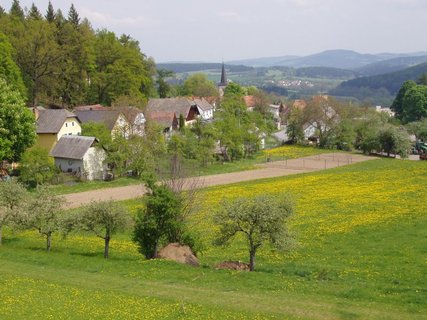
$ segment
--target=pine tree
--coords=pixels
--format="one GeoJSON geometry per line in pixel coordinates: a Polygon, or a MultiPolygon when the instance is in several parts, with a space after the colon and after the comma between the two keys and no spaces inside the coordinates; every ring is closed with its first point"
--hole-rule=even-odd
{"type": "Polygon", "coordinates": [[[30,10],[28,14],[28,18],[30,19],[37,20],[42,20],[42,16],[40,12],[37,7],[36,7],[34,3],[32,3],[30,10]]]}
{"type": "Polygon", "coordinates": [[[55,19],[54,20],[57,27],[57,28],[61,28],[64,24],[66,21],[61,10],[59,9],[58,9],[55,15],[55,19]]]}
{"type": "Polygon", "coordinates": [[[24,19],[24,12],[20,5],[19,0],[13,0],[11,8],[9,13],[10,13],[11,16],[14,16],[21,19],[24,19]]]}
{"type": "Polygon", "coordinates": [[[72,3],[68,14],[68,22],[69,22],[75,26],[77,27],[78,26],[80,22],[80,18],[73,4],[72,3]]]}
{"type": "Polygon", "coordinates": [[[55,15],[56,17],[52,3],[49,0],[49,2],[47,10],[45,17],[47,21],[51,23],[55,21],[55,15]]]}

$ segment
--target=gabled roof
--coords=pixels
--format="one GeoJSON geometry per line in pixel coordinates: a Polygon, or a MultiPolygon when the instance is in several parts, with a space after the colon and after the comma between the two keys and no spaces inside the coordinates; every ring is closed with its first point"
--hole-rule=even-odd
{"type": "Polygon", "coordinates": [[[79,121],[74,113],[68,111],[64,109],[46,109],[42,110],[38,110],[37,127],[37,134],[46,133],[58,133],[61,129],[65,122],[67,118],[76,118],[76,121],[79,121]]]}
{"type": "Polygon", "coordinates": [[[194,102],[201,110],[206,111],[212,110],[214,109],[212,105],[207,101],[203,98],[199,99],[198,98],[194,98],[193,100],[194,102]]]}
{"type": "Polygon", "coordinates": [[[178,118],[181,113],[186,119],[189,113],[192,106],[196,104],[187,98],[179,97],[177,98],[151,99],[149,101],[146,108],[147,117],[150,118],[149,114],[155,112],[174,112],[178,118]]]}
{"type": "Polygon", "coordinates": [[[93,144],[98,141],[95,137],[79,136],[70,135],[66,135],[61,137],[55,146],[50,152],[50,156],[57,158],[75,159],[79,160],[83,158],[86,153],[93,144]]]}
{"type": "Polygon", "coordinates": [[[257,102],[257,100],[255,96],[251,95],[248,95],[243,97],[244,103],[246,104],[247,108],[254,108],[256,106],[257,102]]]}
{"type": "Polygon", "coordinates": [[[176,116],[174,112],[153,112],[149,114],[148,119],[157,123],[163,127],[168,128],[173,126],[173,123],[176,118],[176,116]]]}
{"type": "Polygon", "coordinates": [[[133,123],[134,123],[138,116],[145,120],[145,117],[142,110],[136,107],[130,106],[124,106],[120,107],[113,107],[112,111],[113,110],[114,110],[118,111],[124,115],[128,122],[133,123]]]}
{"type": "Polygon", "coordinates": [[[107,128],[107,129],[111,131],[114,127],[120,114],[122,114],[117,110],[113,110],[109,109],[107,110],[103,109],[105,110],[89,110],[75,111],[76,114],[82,123],[94,122],[97,123],[104,123],[107,128]]]}

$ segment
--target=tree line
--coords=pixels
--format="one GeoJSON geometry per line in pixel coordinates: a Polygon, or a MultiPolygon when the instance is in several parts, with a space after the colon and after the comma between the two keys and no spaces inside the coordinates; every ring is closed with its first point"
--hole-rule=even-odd
{"type": "Polygon", "coordinates": [[[22,9],[18,0],[14,0],[8,13],[0,7],[0,48],[0,66],[0,74],[5,75],[7,82],[20,90],[31,106],[40,105],[57,105],[63,107],[71,107],[77,105],[99,103],[109,105],[116,101],[127,100],[143,104],[149,96],[153,94],[154,88],[152,77],[156,73],[154,61],[141,52],[138,41],[125,34],[119,36],[105,29],[94,30],[86,18],[81,18],[72,4],[66,17],[60,9],[55,10],[50,1],[45,15],[33,4],[27,13],[22,9]]]}

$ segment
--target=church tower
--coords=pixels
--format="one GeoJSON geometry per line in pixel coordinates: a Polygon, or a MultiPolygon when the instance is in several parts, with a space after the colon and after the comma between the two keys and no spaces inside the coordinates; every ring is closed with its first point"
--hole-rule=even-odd
{"type": "Polygon", "coordinates": [[[227,79],[226,74],[224,62],[222,64],[221,79],[219,83],[218,82],[218,87],[220,95],[221,98],[224,94],[224,90],[228,83],[227,84],[227,79]]]}

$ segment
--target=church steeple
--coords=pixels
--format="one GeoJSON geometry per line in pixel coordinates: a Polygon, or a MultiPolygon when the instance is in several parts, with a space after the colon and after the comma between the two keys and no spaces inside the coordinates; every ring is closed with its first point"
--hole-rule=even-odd
{"type": "Polygon", "coordinates": [[[226,87],[227,85],[227,81],[225,68],[224,61],[222,64],[221,79],[220,83],[217,85],[220,87],[226,87]]]}

